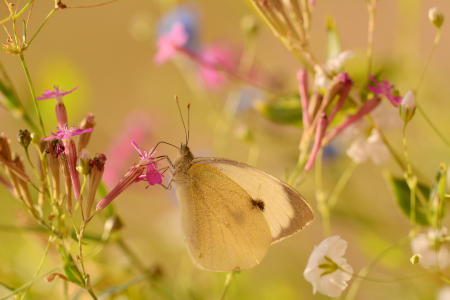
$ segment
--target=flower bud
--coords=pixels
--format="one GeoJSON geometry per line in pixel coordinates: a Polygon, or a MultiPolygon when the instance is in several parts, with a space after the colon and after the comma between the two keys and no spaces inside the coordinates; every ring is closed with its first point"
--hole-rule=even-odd
{"type": "Polygon", "coordinates": [[[89,190],[87,206],[86,211],[86,219],[90,218],[91,211],[95,198],[96,193],[99,186],[101,182],[104,170],[104,165],[106,161],[106,156],[103,154],[97,154],[92,160],[90,164],[91,168],[89,179],[89,190]]]}
{"type": "Polygon", "coordinates": [[[419,263],[420,257],[422,255],[418,254],[414,254],[410,259],[410,260],[413,265],[419,263]]]}
{"type": "Polygon", "coordinates": [[[253,134],[251,130],[245,125],[240,125],[240,126],[236,128],[235,133],[236,137],[240,140],[246,143],[250,143],[253,142],[253,134]]]}
{"type": "Polygon", "coordinates": [[[60,150],[62,147],[63,151],[59,152],[57,156],[60,164],[62,173],[64,178],[65,187],[66,199],[66,208],[69,212],[71,216],[73,212],[72,205],[72,184],[71,177],[68,164],[66,155],[64,150],[63,148],[65,147],[61,145],[60,150]]]}
{"type": "Polygon", "coordinates": [[[88,175],[90,172],[90,154],[88,150],[84,149],[82,149],[78,156],[76,164],[76,169],[80,174],[84,175],[88,175]]]}
{"type": "Polygon", "coordinates": [[[405,123],[409,122],[411,120],[415,113],[416,104],[415,101],[415,97],[412,91],[409,91],[403,98],[401,103],[399,107],[399,110],[400,116],[405,123]]]}
{"type": "Polygon", "coordinates": [[[430,9],[428,14],[430,22],[437,28],[440,29],[444,21],[444,15],[435,7],[434,7],[430,9]]]}
{"type": "MultiPolygon", "coordinates": [[[[91,129],[97,124],[94,120],[94,115],[90,114],[80,122],[80,129],[84,130],[87,129],[91,129]]],[[[92,132],[87,132],[80,135],[79,136],[77,148],[80,149],[86,148],[90,139],[92,132]]]]}
{"type": "Polygon", "coordinates": [[[47,153],[49,169],[50,169],[52,176],[53,190],[53,194],[58,201],[60,198],[60,166],[58,158],[58,154],[59,154],[57,151],[59,144],[63,143],[59,140],[55,139],[48,142],[46,153],[47,153]]]}
{"type": "Polygon", "coordinates": [[[7,175],[10,179],[11,185],[12,185],[14,189],[14,193],[16,197],[20,197],[19,185],[17,176],[16,175],[9,165],[12,159],[10,147],[9,148],[10,141],[8,137],[2,133],[1,135],[0,133],[0,163],[5,167],[5,171],[7,175]]]}
{"type": "Polygon", "coordinates": [[[72,139],[68,138],[70,139],[65,139],[63,140],[64,146],[64,151],[66,155],[67,161],[68,166],[74,191],[74,194],[77,201],[80,197],[81,186],[80,183],[78,173],[76,167],[77,157],[76,148],[75,144],[72,139]]]}
{"type": "Polygon", "coordinates": [[[105,241],[110,237],[111,233],[115,232],[119,230],[124,226],[121,220],[118,216],[114,215],[107,219],[104,225],[104,232],[102,236],[102,240],[105,241]]]}
{"type": "Polygon", "coordinates": [[[19,130],[18,135],[17,133],[17,138],[19,142],[24,148],[28,148],[28,147],[30,144],[32,139],[31,136],[30,132],[28,132],[28,130],[24,129],[26,130],[19,130]]]}
{"type": "Polygon", "coordinates": [[[30,134],[31,140],[32,143],[36,145],[39,144],[39,143],[41,140],[39,136],[34,132],[30,134]]]}
{"type": "Polygon", "coordinates": [[[258,31],[258,27],[256,19],[253,15],[248,15],[244,17],[243,17],[241,21],[241,27],[244,33],[248,34],[249,35],[253,35],[257,33],[258,31]]]}

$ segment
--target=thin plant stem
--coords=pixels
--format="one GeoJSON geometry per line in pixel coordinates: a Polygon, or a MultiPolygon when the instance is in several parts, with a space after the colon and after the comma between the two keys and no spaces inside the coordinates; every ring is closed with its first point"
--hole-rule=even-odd
{"type": "Polygon", "coordinates": [[[419,80],[416,86],[416,92],[417,94],[420,88],[427,71],[429,64],[433,56],[438,44],[440,40],[441,34],[442,33],[440,28],[438,28],[437,31],[432,48],[428,57],[421,75],[419,80]]]}
{"type": "Polygon", "coordinates": [[[315,163],[315,174],[316,196],[319,213],[320,213],[322,217],[323,233],[325,238],[331,235],[330,211],[326,201],[325,194],[323,190],[322,175],[322,150],[320,150],[317,156],[315,163]]]}
{"type": "Polygon", "coordinates": [[[400,240],[396,243],[381,252],[372,259],[367,265],[362,268],[357,277],[353,282],[346,296],[345,300],[353,300],[355,297],[364,279],[363,279],[383,256],[387,254],[392,250],[396,248],[404,245],[410,241],[411,237],[408,236],[400,240]]]}
{"type": "Polygon", "coordinates": [[[42,118],[38,105],[36,97],[35,92],[28,69],[25,62],[24,57],[22,53],[20,53],[19,56],[20,59],[25,72],[30,89],[33,101],[39,121],[41,128],[42,134],[45,138],[47,135],[44,126],[42,118]]]}
{"type": "Polygon", "coordinates": [[[328,202],[327,204],[330,210],[334,207],[342,191],[353,173],[356,168],[358,164],[352,160],[351,161],[346,168],[342,174],[331,194],[329,198],[328,197],[328,202]]]}
{"type": "Polygon", "coordinates": [[[25,149],[26,156],[28,161],[36,176],[41,183],[42,184],[44,184],[43,178],[40,177],[38,172],[34,166],[34,165],[31,160],[29,156],[29,154],[28,147],[23,148],[25,149]]]}
{"type": "Polygon", "coordinates": [[[235,277],[237,272],[232,271],[228,273],[227,274],[225,281],[223,290],[221,295],[219,299],[222,300],[224,300],[226,296],[228,290],[231,282],[233,281],[235,277]]]}
{"type": "Polygon", "coordinates": [[[402,131],[403,139],[404,153],[407,166],[407,174],[406,178],[408,186],[410,189],[410,227],[411,225],[410,234],[412,236],[414,236],[414,232],[416,216],[416,203],[415,198],[416,200],[415,186],[416,188],[415,178],[413,177],[412,168],[410,162],[408,150],[407,151],[406,132],[407,122],[404,122],[403,130],[402,131]]]}
{"type": "Polygon", "coordinates": [[[419,112],[428,124],[432,129],[440,138],[449,148],[450,146],[450,140],[447,138],[445,136],[438,128],[428,116],[422,108],[422,107],[420,104],[416,103],[416,107],[419,112]]]}
{"type": "Polygon", "coordinates": [[[56,8],[53,9],[47,16],[36,32],[27,44],[27,48],[28,47],[40,31],[51,16],[56,10],[58,10],[57,6],[56,8]]]}
{"type": "MultiPolygon", "coordinates": [[[[32,279],[33,282],[38,276],[40,272],[41,271],[48,253],[53,239],[53,235],[50,235],[46,248],[45,248],[43,257],[42,257],[39,265],[32,279]]],[[[24,292],[21,296],[21,299],[25,299],[25,297],[27,293],[31,287],[31,284],[24,292]]]]}
{"type": "Polygon", "coordinates": [[[397,282],[399,281],[412,279],[429,275],[433,274],[433,272],[427,272],[413,275],[405,277],[392,279],[382,279],[372,278],[364,276],[358,275],[360,274],[355,274],[351,272],[349,272],[338,266],[338,269],[347,274],[351,275],[356,278],[359,278],[365,280],[374,282],[383,283],[397,282]]]}
{"type": "Polygon", "coordinates": [[[373,3],[370,1],[367,3],[369,15],[368,30],[367,54],[367,66],[368,74],[371,74],[372,63],[373,57],[373,38],[374,34],[375,18],[376,4],[376,0],[373,3]]]}

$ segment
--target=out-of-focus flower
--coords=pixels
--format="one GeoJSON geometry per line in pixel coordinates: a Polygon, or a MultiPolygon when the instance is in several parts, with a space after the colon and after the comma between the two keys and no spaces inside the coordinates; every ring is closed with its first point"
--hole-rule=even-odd
{"type": "Polygon", "coordinates": [[[228,71],[232,71],[235,67],[236,63],[233,56],[231,51],[227,49],[224,49],[216,45],[212,45],[201,50],[199,56],[201,63],[198,68],[198,73],[201,78],[207,87],[214,88],[218,88],[222,87],[225,82],[225,78],[224,77],[219,70],[221,68],[228,71]]]}
{"type": "Polygon", "coordinates": [[[130,169],[120,181],[106,197],[100,201],[97,205],[97,210],[101,210],[103,209],[118,196],[135,182],[146,180],[151,185],[158,184],[162,184],[162,176],[157,170],[157,163],[153,161],[152,155],[155,153],[152,148],[150,152],[144,151],[143,152],[133,140],[132,143],[133,147],[138,151],[140,159],[139,163],[132,165],[130,169]],[[143,174],[145,170],[145,176],[143,174]]]}
{"type": "Polygon", "coordinates": [[[353,273],[352,267],[348,264],[346,259],[343,256],[347,247],[347,242],[338,236],[332,236],[323,240],[319,245],[314,247],[314,249],[309,258],[304,274],[305,279],[313,285],[313,293],[319,292],[330,297],[339,297],[347,286],[347,281],[351,279],[352,275],[347,273],[353,273]],[[343,272],[341,269],[345,270],[347,272],[343,272]]]}
{"type": "Polygon", "coordinates": [[[423,266],[428,268],[433,267],[439,266],[439,268],[444,269],[450,265],[450,246],[448,241],[443,241],[447,236],[447,228],[443,227],[439,233],[437,229],[430,228],[428,231],[428,234],[418,234],[416,238],[411,241],[411,246],[413,254],[419,254],[423,257],[419,261],[423,266]]]}
{"type": "Polygon", "coordinates": [[[314,67],[315,71],[315,76],[314,85],[319,88],[328,89],[329,85],[331,81],[328,77],[323,71],[323,69],[331,74],[331,75],[335,75],[341,72],[343,66],[346,60],[347,60],[355,54],[351,51],[344,51],[339,54],[332,57],[326,62],[322,69],[317,65],[314,67]]]}
{"type": "Polygon", "coordinates": [[[450,300],[450,287],[449,285],[445,285],[447,286],[442,287],[438,294],[437,298],[435,299],[440,300],[450,300]]]}
{"type": "Polygon", "coordinates": [[[182,23],[188,36],[188,40],[183,47],[193,53],[197,52],[199,45],[198,37],[199,35],[199,31],[198,24],[200,19],[200,15],[198,7],[195,3],[186,3],[188,4],[179,5],[174,9],[163,16],[160,20],[157,27],[157,36],[160,37],[166,34],[172,30],[172,26],[176,23],[182,23]]]}
{"type": "Polygon", "coordinates": [[[77,129],[73,126],[69,128],[65,125],[62,127],[57,127],[58,130],[56,134],[51,132],[52,136],[51,137],[43,138],[42,140],[46,141],[54,139],[68,139],[73,136],[79,135],[85,133],[92,132],[94,128],[81,129],[77,129]]]}
{"type": "Polygon", "coordinates": [[[390,102],[394,107],[398,107],[399,103],[401,103],[402,99],[402,97],[397,95],[395,95],[399,93],[395,90],[395,86],[390,84],[390,83],[387,79],[383,79],[382,83],[380,83],[376,80],[374,76],[370,75],[368,76],[375,85],[375,87],[371,86],[366,87],[370,90],[370,91],[377,95],[384,95],[390,102]]]}
{"type": "Polygon", "coordinates": [[[161,64],[175,56],[180,49],[184,47],[188,40],[189,36],[185,29],[184,25],[180,21],[172,25],[170,32],[164,34],[159,38],[157,43],[159,48],[157,53],[154,58],[155,63],[161,64]]]}
{"type": "Polygon", "coordinates": [[[149,118],[146,114],[136,112],[132,112],[127,116],[122,130],[107,148],[108,163],[105,168],[105,171],[103,175],[103,180],[110,189],[117,183],[125,170],[128,166],[127,164],[135,153],[134,149],[128,145],[128,141],[133,140],[138,144],[142,144],[147,136],[148,137],[150,129],[149,118]]]}
{"type": "MultiPolygon", "coordinates": [[[[94,115],[92,114],[88,114],[88,116],[83,119],[80,124],[80,128],[81,130],[85,130],[91,128],[95,128],[93,127],[97,124],[94,120],[94,115]]],[[[91,132],[87,132],[80,135],[78,141],[77,148],[80,149],[86,148],[91,136],[91,132]]]]}
{"type": "Polygon", "coordinates": [[[400,116],[405,123],[409,122],[411,120],[415,113],[416,103],[414,93],[410,91],[406,93],[406,94],[403,98],[400,105],[399,110],[400,116]]]}
{"type": "Polygon", "coordinates": [[[437,28],[439,29],[442,25],[444,21],[444,15],[435,7],[434,7],[430,9],[428,14],[430,22],[437,28]]]}
{"type": "Polygon", "coordinates": [[[370,136],[366,139],[362,136],[357,137],[351,145],[347,150],[347,155],[351,158],[357,163],[362,163],[366,161],[370,158],[377,166],[385,162],[389,159],[389,150],[382,140],[377,130],[373,129],[370,136]]]}

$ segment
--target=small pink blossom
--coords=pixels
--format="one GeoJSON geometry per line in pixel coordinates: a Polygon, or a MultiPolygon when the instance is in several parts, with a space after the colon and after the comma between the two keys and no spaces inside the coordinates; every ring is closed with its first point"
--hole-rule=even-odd
{"type": "Polygon", "coordinates": [[[39,100],[54,99],[58,102],[56,103],[62,103],[62,97],[66,95],[71,93],[78,88],[78,86],[69,91],[66,92],[61,89],[60,91],[58,87],[59,86],[54,86],[55,90],[56,91],[50,90],[46,90],[42,96],[35,99],[39,100]]]}
{"type": "Polygon", "coordinates": [[[172,25],[171,31],[163,35],[159,38],[157,43],[159,48],[157,53],[154,58],[155,63],[160,64],[170,59],[178,52],[180,48],[184,47],[188,40],[189,36],[184,26],[181,22],[177,22],[172,25]]]}
{"type": "Polygon", "coordinates": [[[227,49],[223,49],[217,45],[213,45],[206,48],[200,51],[199,57],[201,63],[198,69],[199,74],[202,79],[207,86],[213,88],[219,87],[223,85],[225,81],[224,76],[219,72],[218,68],[222,68],[228,71],[234,70],[235,66],[235,61],[231,51],[227,49]]]}
{"type": "Polygon", "coordinates": [[[131,142],[131,143],[135,149],[139,152],[139,156],[141,160],[138,165],[146,165],[146,174],[142,175],[137,178],[136,182],[143,180],[147,180],[150,185],[159,184],[163,183],[162,182],[162,174],[160,174],[157,170],[157,163],[153,161],[153,160],[152,156],[155,152],[151,150],[150,152],[142,151],[134,141],[131,142]]]}
{"type": "Polygon", "coordinates": [[[84,130],[80,129],[77,129],[73,126],[69,129],[66,124],[62,128],[58,127],[57,126],[58,131],[55,135],[55,133],[51,133],[53,136],[41,139],[46,141],[54,139],[67,139],[73,136],[74,136],[93,131],[93,128],[89,128],[84,130]]]}
{"type": "Polygon", "coordinates": [[[395,89],[395,86],[390,84],[390,83],[387,79],[383,79],[382,83],[379,83],[375,78],[375,77],[369,74],[369,77],[371,80],[375,85],[375,87],[371,86],[366,87],[370,90],[370,91],[378,95],[384,95],[391,103],[394,107],[398,107],[399,103],[401,103],[403,97],[399,96],[394,96],[393,93],[395,89]]]}

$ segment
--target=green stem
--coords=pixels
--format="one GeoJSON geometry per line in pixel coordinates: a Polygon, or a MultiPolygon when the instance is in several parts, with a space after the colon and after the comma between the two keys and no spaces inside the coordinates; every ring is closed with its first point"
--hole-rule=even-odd
{"type": "Polygon", "coordinates": [[[433,130],[448,147],[450,147],[450,140],[445,137],[445,136],[432,121],[425,112],[422,108],[422,106],[417,103],[416,102],[416,107],[419,112],[428,124],[433,130]]]}
{"type": "Polygon", "coordinates": [[[38,105],[34,89],[29,72],[24,59],[23,53],[20,53],[19,56],[26,75],[27,79],[30,89],[33,101],[38,117],[41,128],[42,134],[45,138],[47,136],[46,133],[43,122],[42,118],[38,105]]]}
{"type": "Polygon", "coordinates": [[[416,221],[416,195],[415,191],[416,183],[416,179],[414,178],[407,148],[406,135],[406,130],[407,122],[404,122],[403,130],[402,131],[403,139],[404,153],[407,166],[407,174],[406,178],[408,186],[410,189],[410,227],[411,225],[410,234],[412,236],[416,235],[415,234],[414,230],[416,221]]]}
{"type": "Polygon", "coordinates": [[[407,174],[411,176],[412,176],[412,168],[410,162],[408,153],[407,148],[406,137],[405,133],[407,124],[407,122],[405,122],[403,128],[402,135],[403,133],[403,142],[405,158],[407,166],[407,174]]]}
{"type": "Polygon", "coordinates": [[[325,194],[323,190],[322,175],[322,150],[320,150],[316,157],[315,166],[315,175],[316,193],[316,197],[318,205],[318,209],[322,217],[322,221],[324,238],[331,235],[330,211],[326,201],[325,194]]]}
{"type": "Polygon", "coordinates": [[[373,38],[374,32],[375,18],[375,14],[376,2],[374,3],[368,3],[369,18],[368,29],[368,34],[367,55],[367,64],[368,74],[371,74],[372,63],[373,57],[373,38]]]}
{"type": "MultiPolygon", "coordinates": [[[[40,272],[41,271],[48,253],[53,239],[53,235],[50,235],[46,248],[45,248],[43,257],[42,257],[39,265],[32,279],[33,282],[38,276],[40,272]]],[[[31,287],[31,284],[24,292],[22,295],[21,299],[25,299],[25,297],[27,293],[31,287]]]]}
{"type": "Polygon", "coordinates": [[[343,272],[347,274],[351,275],[356,278],[360,278],[360,279],[374,282],[383,283],[397,282],[399,281],[411,279],[426,276],[432,274],[432,272],[429,272],[417,274],[405,277],[393,279],[380,279],[363,276],[349,272],[345,270],[338,266],[337,268],[343,272]]]}
{"type": "Polygon", "coordinates": [[[38,172],[34,166],[34,165],[31,160],[29,156],[29,154],[28,147],[24,147],[27,159],[35,174],[38,179],[41,183],[42,184],[44,184],[43,179],[40,177],[38,172]]]}
{"type": "Polygon", "coordinates": [[[347,167],[344,171],[335,187],[332,192],[328,200],[328,204],[327,204],[330,210],[334,207],[343,189],[347,183],[354,171],[358,164],[352,160],[351,161],[347,167]]]}
{"type": "Polygon", "coordinates": [[[420,88],[424,78],[430,62],[436,49],[440,39],[441,35],[441,29],[439,28],[438,27],[437,31],[432,48],[432,49],[428,57],[423,70],[420,78],[417,84],[416,89],[416,94],[417,94],[420,88]]]}
{"type": "Polygon", "coordinates": [[[230,271],[232,272],[227,273],[226,279],[224,285],[223,291],[220,297],[220,300],[224,300],[230,284],[233,280],[236,275],[236,272],[230,271]]]}
{"type": "Polygon", "coordinates": [[[364,266],[358,274],[358,278],[354,280],[346,296],[345,300],[353,300],[355,297],[363,281],[363,277],[367,276],[367,275],[373,267],[381,258],[392,250],[403,245],[407,243],[412,239],[409,236],[402,239],[388,248],[381,252],[376,256],[365,266],[364,266]]]}
{"type": "MultiPolygon", "coordinates": [[[[22,9],[20,12],[14,15],[14,19],[17,19],[23,12],[24,14],[24,12],[34,1],[35,0],[30,0],[22,9]]],[[[4,21],[0,22],[0,23],[4,23],[2,22],[4,21]]]]}
{"type": "Polygon", "coordinates": [[[40,31],[47,21],[56,10],[58,10],[57,6],[56,8],[53,9],[47,16],[43,22],[40,26],[37,31],[30,40],[27,44],[27,48],[28,47],[40,31]]]}

